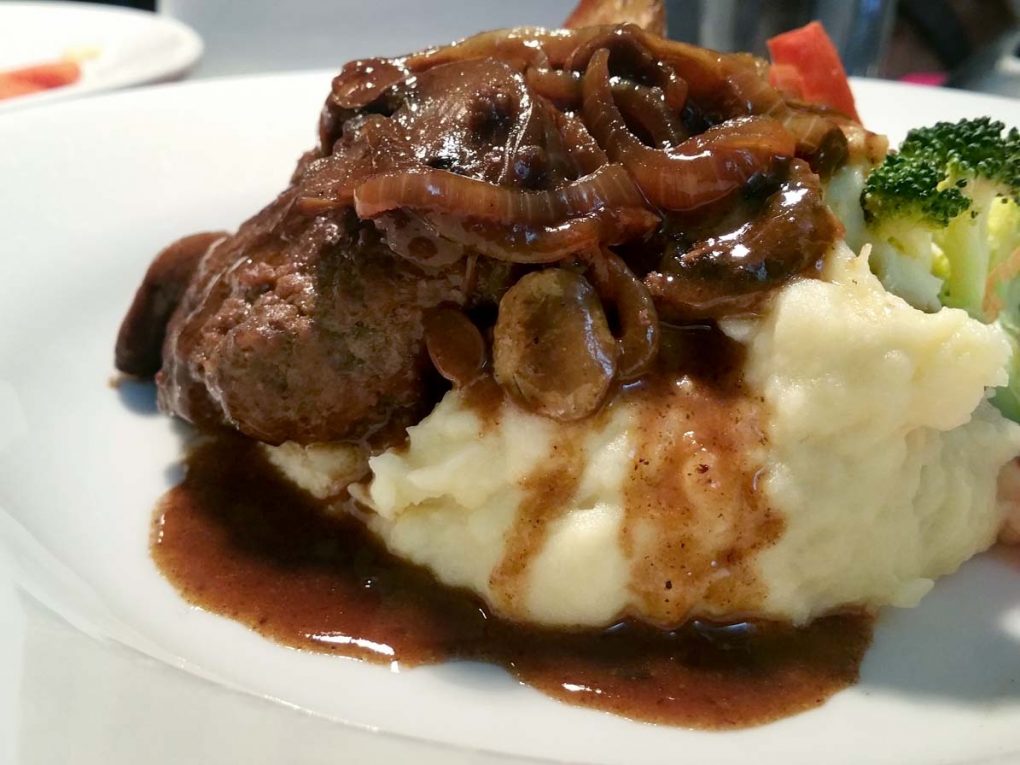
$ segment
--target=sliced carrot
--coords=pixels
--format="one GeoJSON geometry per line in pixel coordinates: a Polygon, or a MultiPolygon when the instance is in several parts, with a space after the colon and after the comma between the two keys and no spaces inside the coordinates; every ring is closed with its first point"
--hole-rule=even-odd
{"type": "Polygon", "coordinates": [[[76,62],[61,60],[8,71],[7,74],[18,79],[37,84],[44,88],[52,88],[70,84],[78,80],[81,74],[80,66],[76,62]]]}
{"type": "Polygon", "coordinates": [[[788,64],[774,64],[770,67],[769,74],[770,84],[785,96],[802,100],[804,99],[804,85],[802,76],[797,68],[788,64]]]}
{"type": "Polygon", "coordinates": [[[820,23],[813,21],[803,27],[775,36],[768,41],[768,47],[774,64],[793,66],[799,73],[803,84],[802,91],[804,100],[829,106],[855,119],[859,118],[846,73],[836,48],[820,23]]]}
{"type": "Polygon", "coordinates": [[[40,91],[46,89],[38,85],[12,77],[4,73],[0,73],[0,100],[28,94],[40,91]]]}
{"type": "Polygon", "coordinates": [[[54,62],[31,66],[0,73],[0,99],[10,98],[68,85],[77,81],[81,75],[79,63],[61,60],[54,62]]]}

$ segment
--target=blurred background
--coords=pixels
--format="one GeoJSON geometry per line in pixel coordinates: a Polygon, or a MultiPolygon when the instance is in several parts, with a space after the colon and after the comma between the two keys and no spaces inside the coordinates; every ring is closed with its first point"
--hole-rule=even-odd
{"type": "MultiPolygon", "coordinates": [[[[821,19],[840,48],[849,73],[952,86],[1020,96],[1020,37],[1017,32],[1020,0],[667,0],[671,36],[724,50],[751,50],[764,54],[764,42],[769,36],[816,18],[821,19]]],[[[293,0],[283,3],[266,0],[110,0],[110,4],[163,13],[177,18],[193,27],[205,40],[205,55],[192,76],[211,76],[249,72],[337,66],[341,61],[371,52],[346,50],[339,55],[331,38],[331,29],[384,22],[391,24],[394,50],[371,53],[399,53],[404,39],[414,46],[419,38],[397,14],[388,13],[394,0],[293,0]]],[[[556,24],[573,4],[572,0],[517,0],[513,2],[465,2],[447,24],[452,37],[480,29],[519,24],[556,24]]]]}

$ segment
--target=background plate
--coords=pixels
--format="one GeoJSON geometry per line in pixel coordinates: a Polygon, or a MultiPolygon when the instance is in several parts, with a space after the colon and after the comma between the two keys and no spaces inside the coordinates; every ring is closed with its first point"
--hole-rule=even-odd
{"type": "Polygon", "coordinates": [[[151,13],[82,3],[46,2],[0,2],[0,71],[59,59],[70,49],[95,49],[97,56],[82,63],[82,79],[68,86],[0,101],[0,114],[18,109],[96,92],[174,78],[183,74],[197,62],[202,53],[202,42],[196,33],[187,26],[173,19],[151,13]]]}

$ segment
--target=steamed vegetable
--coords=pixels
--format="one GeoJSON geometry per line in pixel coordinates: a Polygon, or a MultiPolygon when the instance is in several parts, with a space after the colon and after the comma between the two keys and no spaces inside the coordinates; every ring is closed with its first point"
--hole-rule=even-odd
{"type": "Polygon", "coordinates": [[[935,311],[941,305],[961,308],[977,319],[998,323],[1007,332],[1015,351],[1009,386],[998,391],[995,402],[1010,417],[1020,421],[1020,206],[1020,133],[988,118],[977,118],[912,130],[898,152],[893,152],[867,178],[860,198],[866,224],[865,237],[873,246],[873,263],[886,286],[920,307],[935,311]]]}
{"type": "Polygon", "coordinates": [[[0,72],[0,100],[42,91],[71,84],[77,81],[81,75],[81,68],[77,62],[69,60],[62,60],[0,72]]]}
{"type": "Polygon", "coordinates": [[[836,47],[820,22],[814,21],[804,26],[773,37],[766,42],[773,64],[770,73],[770,78],[774,87],[788,94],[809,102],[828,106],[860,122],[845,70],[836,47]]]}

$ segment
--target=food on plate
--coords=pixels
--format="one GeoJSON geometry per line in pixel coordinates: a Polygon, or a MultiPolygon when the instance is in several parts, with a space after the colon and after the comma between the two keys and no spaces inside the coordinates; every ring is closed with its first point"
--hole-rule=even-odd
{"type": "Polygon", "coordinates": [[[0,71],[0,100],[66,86],[77,82],[81,76],[81,68],[80,61],[70,56],[59,60],[10,70],[0,71]]]}
{"type": "Polygon", "coordinates": [[[803,27],[779,34],[768,41],[768,48],[771,60],[769,78],[772,85],[789,97],[830,107],[841,113],[860,121],[844,67],[837,51],[820,22],[814,21],[803,27]]]}
{"type": "Polygon", "coordinates": [[[585,2],[573,14],[574,29],[504,29],[402,57],[349,62],[334,80],[319,119],[319,144],[301,158],[286,190],[233,234],[196,234],[166,248],[151,265],[120,330],[115,357],[121,372],[156,379],[160,407],[199,429],[185,480],[161,501],[153,547],[154,559],[188,599],[293,645],[409,664],[452,658],[492,660],[554,696],[644,719],[711,727],[750,725],[809,708],[854,681],[879,607],[915,605],[938,578],[1014,531],[1020,410],[1012,396],[1019,142],[998,123],[981,118],[914,131],[898,152],[861,125],[838,56],[817,24],[773,41],[781,71],[748,54],[723,54],[661,38],[661,4],[585,2]]]}

